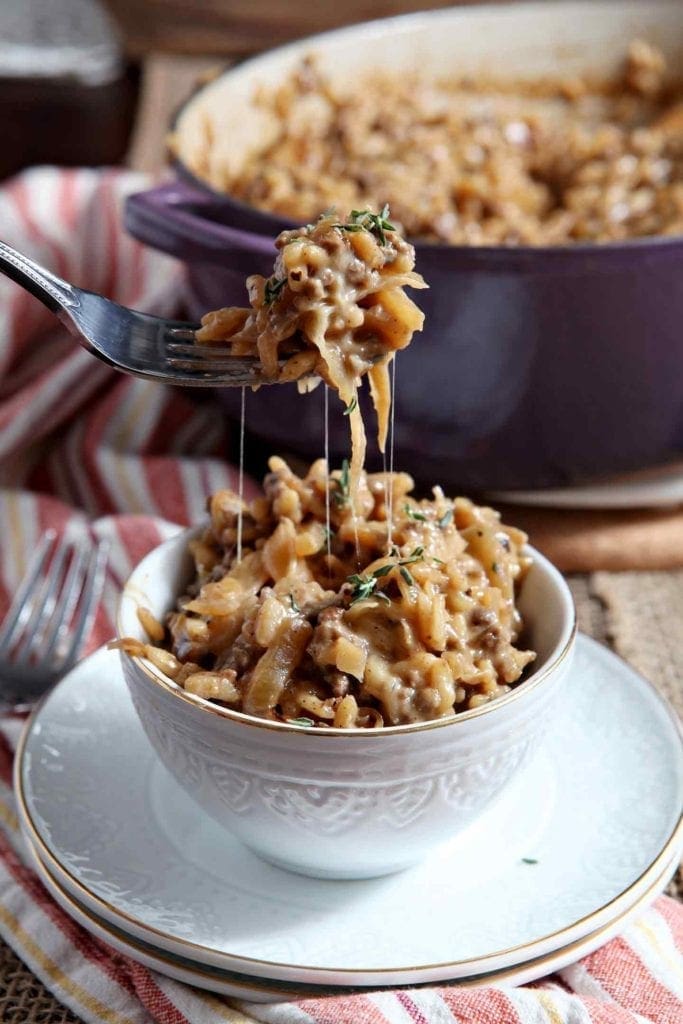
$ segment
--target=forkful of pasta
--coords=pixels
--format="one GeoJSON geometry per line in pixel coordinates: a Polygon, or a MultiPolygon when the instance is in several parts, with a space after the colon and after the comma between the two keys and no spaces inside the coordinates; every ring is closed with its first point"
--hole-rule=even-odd
{"type": "Polygon", "coordinates": [[[415,331],[422,329],[424,314],[405,293],[404,287],[427,288],[422,276],[415,272],[415,251],[390,222],[388,205],[378,213],[353,210],[347,219],[340,219],[333,211],[322,215],[315,223],[281,233],[276,240],[277,255],[272,275],[268,279],[256,274],[246,279],[251,308],[229,307],[206,314],[196,335],[196,346],[222,358],[227,344],[236,358],[255,358],[266,380],[282,382],[297,381],[304,392],[322,381],[339,395],[350,421],[353,454],[351,466],[352,484],[359,479],[366,448],[365,431],[358,401],[358,388],[362,377],[367,376],[378,421],[378,442],[381,452],[385,450],[391,404],[389,367],[397,352],[409,344],[415,331]]]}
{"type": "Polygon", "coordinates": [[[0,242],[0,270],[37,297],[58,316],[88,351],[121,371],[167,383],[204,387],[249,386],[297,381],[304,392],[322,381],[340,396],[350,420],[353,451],[351,477],[358,479],[367,443],[357,395],[360,379],[367,375],[378,420],[378,443],[383,452],[387,437],[391,396],[388,366],[398,350],[406,347],[423,323],[423,314],[403,289],[427,287],[414,268],[415,251],[390,222],[387,205],[378,213],[354,210],[346,220],[331,212],[324,214],[314,223],[281,233],[275,241],[277,253],[272,276],[251,275],[246,281],[250,307],[227,307],[205,314],[201,326],[151,316],[124,307],[94,293],[77,288],[0,242]]]}
{"type": "Polygon", "coordinates": [[[388,223],[386,207],[380,216],[355,210],[346,224],[330,215],[294,231],[283,232],[276,241],[278,255],[272,277],[251,276],[246,283],[252,308],[227,308],[206,314],[201,325],[151,316],[122,306],[92,292],[77,288],[5,243],[0,242],[0,271],[31,293],[60,318],[75,337],[89,352],[123,372],[176,384],[202,387],[253,386],[321,377],[348,399],[352,377],[360,377],[391,351],[403,347],[422,322],[422,315],[402,292],[402,286],[427,287],[415,272],[413,250],[388,223]]]}

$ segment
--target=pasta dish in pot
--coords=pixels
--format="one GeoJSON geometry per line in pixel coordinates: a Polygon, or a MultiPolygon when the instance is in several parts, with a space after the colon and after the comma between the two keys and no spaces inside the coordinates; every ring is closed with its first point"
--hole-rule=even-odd
{"type": "Polygon", "coordinates": [[[495,72],[460,77],[438,78],[428,70],[378,72],[370,67],[340,76],[328,75],[312,56],[276,87],[261,86],[252,99],[255,114],[263,121],[262,135],[238,161],[226,144],[224,124],[214,124],[207,110],[203,135],[187,150],[178,139],[170,142],[196,176],[245,204],[295,220],[311,218],[332,204],[346,209],[388,202],[407,237],[451,245],[544,246],[683,233],[683,89],[674,60],[668,70],[662,51],[644,40],[636,38],[625,55],[621,72],[611,81],[594,81],[588,76],[555,76],[535,81],[507,81],[495,72]]]}

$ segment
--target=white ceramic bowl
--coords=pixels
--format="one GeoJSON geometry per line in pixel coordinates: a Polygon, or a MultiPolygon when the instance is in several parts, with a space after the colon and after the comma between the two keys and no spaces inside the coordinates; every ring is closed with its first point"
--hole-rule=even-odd
{"type": "MultiPolygon", "coordinates": [[[[571,594],[559,571],[533,549],[534,564],[522,587],[519,604],[527,624],[530,644],[538,653],[535,670],[521,685],[499,700],[445,720],[376,730],[308,729],[247,716],[191,695],[143,660],[122,655],[123,670],[136,709],[146,733],[166,767],[207,812],[265,860],[303,874],[331,878],[365,878],[390,873],[419,861],[431,847],[468,826],[533,756],[550,717],[557,710],[573,652],[576,619],[571,594]]],[[[119,635],[146,639],[136,613],[141,604],[161,619],[191,578],[192,566],[187,549],[189,530],[160,545],[140,562],[124,588],[119,613],[119,635]]]]}

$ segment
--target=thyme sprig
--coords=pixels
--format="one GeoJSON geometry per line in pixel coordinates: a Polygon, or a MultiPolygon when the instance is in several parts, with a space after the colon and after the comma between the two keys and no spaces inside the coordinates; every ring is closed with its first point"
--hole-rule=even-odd
{"type": "Polygon", "coordinates": [[[404,511],[407,516],[415,521],[419,521],[423,522],[427,521],[427,516],[423,513],[413,508],[407,503],[404,506],[404,511]]]}
{"type": "Polygon", "coordinates": [[[377,589],[378,581],[389,574],[393,570],[398,568],[402,577],[409,586],[414,586],[415,582],[413,577],[406,567],[423,559],[425,549],[421,546],[415,548],[408,557],[401,559],[397,548],[393,547],[390,553],[395,560],[381,565],[369,575],[355,574],[348,577],[347,581],[352,585],[351,596],[351,604],[374,596],[390,604],[390,598],[382,591],[377,589]]]}
{"type": "Polygon", "coordinates": [[[348,582],[352,585],[351,600],[352,605],[373,595],[387,603],[391,603],[389,597],[381,591],[377,590],[378,576],[375,574],[380,571],[377,570],[369,576],[365,576],[360,574],[354,574],[348,577],[348,582]]]}
{"type": "Polygon", "coordinates": [[[369,210],[352,210],[349,219],[346,223],[334,223],[334,228],[351,233],[365,230],[375,235],[384,247],[387,243],[386,232],[398,230],[388,219],[390,215],[389,205],[385,204],[378,215],[369,210]]]}
{"type": "Polygon", "coordinates": [[[354,397],[350,404],[346,406],[343,415],[348,417],[358,406],[358,401],[357,397],[354,397]]]}
{"type": "Polygon", "coordinates": [[[271,278],[267,279],[264,288],[264,302],[266,306],[270,306],[276,301],[287,281],[286,277],[281,279],[273,276],[271,278]]]}
{"type": "Polygon", "coordinates": [[[297,725],[303,727],[313,727],[315,723],[312,719],[305,716],[289,719],[286,720],[288,724],[292,724],[297,725]]]}
{"type": "Polygon", "coordinates": [[[342,506],[348,503],[350,495],[350,469],[348,459],[343,459],[341,472],[339,478],[332,481],[335,485],[336,489],[333,493],[333,499],[338,506],[342,506]]]}
{"type": "MultiPolygon", "coordinates": [[[[399,560],[395,563],[400,566],[404,566],[412,564],[423,559],[424,553],[424,546],[417,546],[408,557],[399,560]]],[[[399,558],[399,550],[394,546],[391,550],[390,554],[397,559],[399,558]]]]}

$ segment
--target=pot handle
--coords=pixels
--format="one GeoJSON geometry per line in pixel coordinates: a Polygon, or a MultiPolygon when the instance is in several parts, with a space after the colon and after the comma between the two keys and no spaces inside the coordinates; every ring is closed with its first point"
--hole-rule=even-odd
{"type": "Polygon", "coordinates": [[[242,258],[248,271],[251,266],[255,270],[266,256],[272,264],[275,254],[274,241],[266,236],[237,229],[211,219],[211,208],[216,199],[182,182],[173,182],[128,196],[125,203],[124,216],[125,227],[133,236],[144,243],[187,262],[226,264],[242,258]]]}

